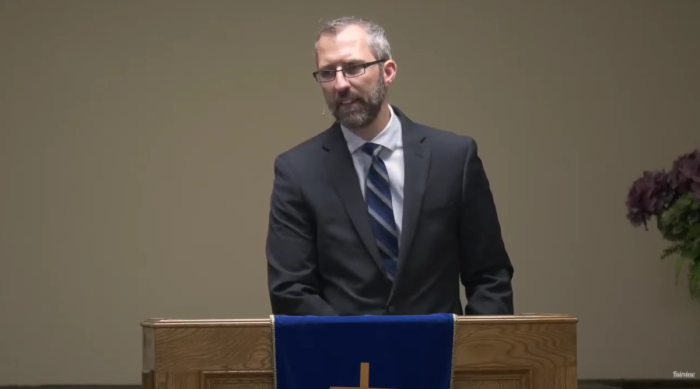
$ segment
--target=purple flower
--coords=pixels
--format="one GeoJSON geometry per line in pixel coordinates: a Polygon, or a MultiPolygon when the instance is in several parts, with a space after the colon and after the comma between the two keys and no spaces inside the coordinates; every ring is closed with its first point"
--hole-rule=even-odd
{"type": "Polygon", "coordinates": [[[655,172],[645,171],[641,177],[635,181],[629,191],[626,202],[627,210],[627,218],[635,227],[644,224],[645,228],[647,227],[646,222],[653,216],[659,216],[668,206],[674,198],[674,193],[670,181],[670,176],[664,171],[657,171],[655,172]]]}
{"type": "Polygon", "coordinates": [[[674,161],[672,169],[669,173],[670,183],[673,189],[680,194],[685,194],[691,192],[695,194],[700,198],[700,150],[695,150],[695,151],[682,155],[674,161]]]}

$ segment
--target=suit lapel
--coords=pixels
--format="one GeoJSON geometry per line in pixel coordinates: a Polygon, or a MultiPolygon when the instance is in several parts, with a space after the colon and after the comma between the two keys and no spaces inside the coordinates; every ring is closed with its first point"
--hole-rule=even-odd
{"type": "Polygon", "coordinates": [[[362,194],[352,157],[348,149],[339,126],[336,122],[329,130],[323,147],[327,151],[325,167],[329,178],[332,183],[358,234],[379,268],[383,273],[383,268],[374,235],[371,228],[367,206],[362,194]]]}
{"type": "Polygon", "coordinates": [[[399,281],[415,235],[429,171],[430,155],[430,148],[424,144],[425,136],[418,126],[407,117],[397,107],[391,106],[400,119],[402,127],[402,135],[404,146],[404,165],[405,169],[404,188],[403,218],[400,249],[397,272],[391,296],[393,296],[396,286],[399,281]]]}
{"type": "MultiPolygon", "coordinates": [[[[415,235],[429,171],[430,157],[430,149],[424,142],[426,138],[424,134],[417,125],[413,122],[398,108],[392,105],[395,113],[401,121],[404,150],[404,189],[403,220],[397,271],[391,293],[390,300],[396,289],[396,285],[399,281],[415,235]]],[[[327,152],[325,164],[327,174],[335,189],[358,234],[380,270],[384,272],[375,237],[371,228],[367,206],[362,194],[354,164],[341,130],[337,121],[329,130],[325,139],[323,148],[327,152]]]]}

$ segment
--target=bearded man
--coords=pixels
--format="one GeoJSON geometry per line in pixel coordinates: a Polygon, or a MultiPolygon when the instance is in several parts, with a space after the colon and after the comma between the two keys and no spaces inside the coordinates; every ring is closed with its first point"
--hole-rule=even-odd
{"type": "Polygon", "coordinates": [[[320,86],[328,108],[336,120],[331,126],[312,138],[279,155],[275,160],[266,249],[270,302],[274,315],[417,315],[437,313],[452,313],[460,315],[509,315],[514,313],[512,284],[513,268],[505,247],[490,186],[474,139],[412,121],[403,111],[387,102],[387,91],[396,78],[397,71],[384,30],[380,26],[359,18],[345,17],[322,25],[315,44],[317,68],[313,75],[320,86]],[[465,286],[467,302],[463,309],[460,297],[460,282],[465,286]]]}

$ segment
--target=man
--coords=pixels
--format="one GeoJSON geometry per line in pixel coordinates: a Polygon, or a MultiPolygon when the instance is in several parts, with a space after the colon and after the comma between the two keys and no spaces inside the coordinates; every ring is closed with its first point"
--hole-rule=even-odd
{"type": "Polygon", "coordinates": [[[328,108],[337,120],[327,130],[278,156],[275,161],[267,246],[269,290],[273,315],[410,315],[440,313],[479,315],[513,314],[512,267],[502,239],[497,214],[489,185],[474,139],[433,128],[414,122],[396,106],[389,105],[386,100],[387,89],[395,80],[397,67],[381,27],[361,19],[341,18],[322,26],[316,44],[317,71],[312,74],[321,87],[328,108]],[[464,284],[468,301],[464,311],[460,303],[459,280],[464,284]]]}

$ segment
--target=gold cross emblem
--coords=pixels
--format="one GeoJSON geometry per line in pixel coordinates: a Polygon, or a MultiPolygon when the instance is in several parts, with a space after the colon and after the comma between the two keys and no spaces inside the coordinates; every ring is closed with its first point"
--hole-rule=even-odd
{"type": "Polygon", "coordinates": [[[389,388],[370,388],[369,383],[369,363],[361,363],[360,378],[360,387],[330,387],[330,389],[391,389],[389,388]]]}

